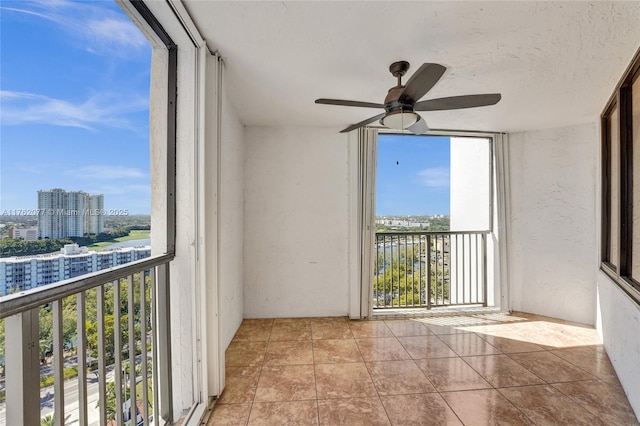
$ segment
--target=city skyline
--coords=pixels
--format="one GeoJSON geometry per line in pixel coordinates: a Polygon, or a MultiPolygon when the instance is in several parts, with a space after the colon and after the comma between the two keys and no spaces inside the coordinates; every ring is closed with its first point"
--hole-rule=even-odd
{"type": "Polygon", "coordinates": [[[37,209],[37,190],[59,187],[74,191],[105,194],[105,208],[127,210],[132,214],[150,214],[150,193],[148,125],[148,110],[151,47],[142,34],[114,2],[79,2],[59,0],[55,2],[3,1],[0,7],[2,50],[2,81],[0,127],[2,142],[0,161],[0,209],[37,209]]]}

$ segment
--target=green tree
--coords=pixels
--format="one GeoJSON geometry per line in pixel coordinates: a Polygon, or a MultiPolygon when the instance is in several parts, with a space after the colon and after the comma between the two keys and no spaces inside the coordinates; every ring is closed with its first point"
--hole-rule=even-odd
{"type": "Polygon", "coordinates": [[[414,247],[415,244],[408,244],[405,235],[385,237],[382,255],[378,254],[376,267],[377,269],[374,273],[374,289],[378,295],[383,295],[385,300],[391,297],[393,305],[403,304],[407,301],[406,297],[401,298],[409,290],[413,291],[414,283],[413,268],[417,258],[419,261],[419,253],[414,247]]]}
{"type": "MultiPolygon", "coordinates": [[[[105,359],[108,364],[112,363],[115,359],[114,344],[114,318],[113,314],[107,314],[103,319],[105,338],[105,359]]],[[[86,327],[87,339],[87,348],[91,357],[96,358],[98,357],[98,326],[96,322],[87,321],[86,327]]]]}
{"type": "Polygon", "coordinates": [[[41,426],[55,426],[55,420],[54,415],[49,415],[41,419],[41,426]]]}
{"type": "Polygon", "coordinates": [[[376,247],[377,252],[374,264],[374,272],[373,285],[378,304],[397,306],[424,306],[430,297],[432,303],[449,303],[449,252],[443,248],[448,240],[440,238],[437,242],[434,238],[429,239],[425,236],[417,237],[409,235],[396,234],[379,237],[376,247]]]}
{"type": "MultiPolygon", "coordinates": [[[[106,403],[105,407],[106,413],[106,419],[108,423],[114,421],[117,413],[116,408],[116,383],[114,381],[106,383],[106,403]]],[[[96,403],[96,408],[100,408],[100,399],[96,403]]]]}
{"type": "MultiPolygon", "coordinates": [[[[116,396],[116,385],[115,381],[107,382],[106,391],[106,416],[108,424],[115,422],[117,413],[116,396]]],[[[152,380],[147,380],[148,404],[149,412],[153,411],[152,410],[153,393],[152,380]]],[[[130,390],[129,381],[123,379],[123,403],[127,400],[129,395],[131,394],[130,390]]],[[[137,400],[141,401],[143,383],[141,382],[136,385],[136,390],[137,400]]],[[[126,360],[123,364],[123,369],[127,375],[130,370],[129,364],[126,360]]],[[[141,364],[136,364],[136,375],[141,376],[141,364]]],[[[147,374],[150,378],[152,369],[151,363],[147,363],[147,374]]],[[[98,400],[96,404],[96,408],[100,408],[100,401],[98,400]]]]}
{"type": "MultiPolygon", "coordinates": [[[[41,426],[55,426],[55,418],[53,414],[52,414],[45,417],[41,418],[41,426]]],[[[71,415],[67,415],[68,416],[65,416],[64,422],[66,425],[69,419],[70,419],[71,415]]]]}
{"type": "Polygon", "coordinates": [[[72,239],[47,239],[31,241],[27,241],[16,239],[4,239],[0,241],[0,257],[23,256],[52,253],[60,250],[64,245],[73,243],[72,239]]]}

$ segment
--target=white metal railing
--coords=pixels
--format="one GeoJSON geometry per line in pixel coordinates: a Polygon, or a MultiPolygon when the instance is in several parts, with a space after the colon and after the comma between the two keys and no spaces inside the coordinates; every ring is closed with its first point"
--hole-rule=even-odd
{"type": "Polygon", "coordinates": [[[430,309],[435,306],[472,305],[486,305],[487,285],[487,232],[483,231],[451,232],[447,231],[434,232],[419,231],[415,232],[376,232],[373,265],[373,309],[422,308],[430,309]]]}
{"type": "Polygon", "coordinates": [[[5,323],[5,392],[6,398],[4,419],[0,411],[0,423],[5,419],[6,425],[39,425],[43,417],[52,416],[58,426],[75,419],[80,425],[99,424],[162,424],[172,421],[170,360],[169,264],[174,255],[167,254],[138,261],[125,265],[0,298],[0,317],[5,323]]]}

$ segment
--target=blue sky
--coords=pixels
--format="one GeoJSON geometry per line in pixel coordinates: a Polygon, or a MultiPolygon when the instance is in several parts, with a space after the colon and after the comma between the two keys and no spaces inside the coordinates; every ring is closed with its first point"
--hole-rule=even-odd
{"type": "Polygon", "coordinates": [[[105,209],[128,209],[131,214],[150,212],[149,144],[148,139],[148,106],[151,48],[146,39],[113,1],[72,2],[67,0],[23,1],[4,1],[0,3],[1,68],[0,153],[0,210],[37,208],[37,189],[61,188],[104,194],[105,209]]]}
{"type": "MultiPolygon", "coordinates": [[[[105,209],[127,209],[132,214],[150,212],[149,146],[148,137],[148,105],[151,49],[148,42],[113,1],[86,1],[50,0],[32,1],[4,1],[0,3],[1,68],[0,129],[0,210],[37,209],[37,190],[59,188],[104,194],[105,209]]],[[[405,135],[381,135],[379,142],[376,213],[381,215],[449,214],[449,138],[421,137],[405,135]]]]}
{"type": "Polygon", "coordinates": [[[380,135],[378,139],[378,150],[376,188],[376,215],[380,216],[389,215],[422,215],[449,214],[450,204],[450,150],[449,137],[438,137],[403,135],[380,135]]]}

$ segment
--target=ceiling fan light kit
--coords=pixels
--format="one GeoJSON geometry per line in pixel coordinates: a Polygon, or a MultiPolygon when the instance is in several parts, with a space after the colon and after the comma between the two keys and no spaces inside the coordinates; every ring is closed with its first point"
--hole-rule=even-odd
{"type": "Polygon", "coordinates": [[[404,130],[412,126],[417,122],[420,117],[412,111],[396,111],[386,115],[380,120],[380,124],[391,129],[404,130]]]}
{"type": "Polygon", "coordinates": [[[397,85],[389,89],[383,104],[345,100],[320,98],[314,101],[318,104],[323,104],[370,108],[383,108],[385,112],[343,129],[341,133],[349,132],[379,120],[382,125],[391,129],[400,130],[407,130],[415,134],[425,134],[429,129],[425,120],[414,111],[433,111],[459,109],[493,105],[500,101],[501,97],[500,93],[456,96],[422,101],[417,102],[440,80],[446,69],[443,65],[432,63],[424,63],[411,77],[403,87],[401,79],[409,68],[409,63],[405,61],[399,61],[391,64],[389,70],[393,76],[397,78],[397,85]]]}

